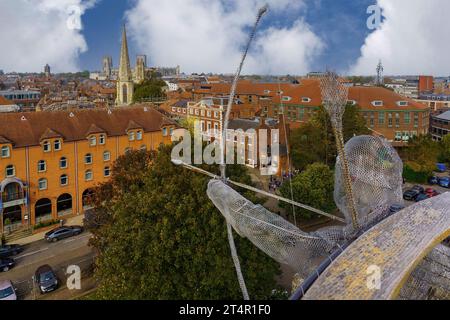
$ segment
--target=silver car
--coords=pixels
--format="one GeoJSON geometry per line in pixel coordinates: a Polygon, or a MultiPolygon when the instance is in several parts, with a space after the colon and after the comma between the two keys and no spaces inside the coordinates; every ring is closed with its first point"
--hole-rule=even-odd
{"type": "Polygon", "coordinates": [[[6,280],[4,281],[0,281],[0,300],[17,300],[17,297],[16,292],[11,282],[12,281],[6,280]]]}

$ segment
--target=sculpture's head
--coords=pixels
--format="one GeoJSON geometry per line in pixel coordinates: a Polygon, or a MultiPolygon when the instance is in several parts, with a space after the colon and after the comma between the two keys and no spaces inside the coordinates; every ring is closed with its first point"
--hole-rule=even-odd
{"type": "MultiPolygon", "coordinates": [[[[403,179],[402,181],[403,164],[398,154],[388,141],[379,137],[369,136],[358,136],[351,139],[345,146],[345,151],[352,183],[359,225],[366,226],[380,218],[388,212],[390,207],[394,204],[403,204],[402,191],[403,179]]],[[[336,163],[335,182],[335,192],[334,196],[337,206],[344,214],[348,223],[351,223],[351,211],[348,209],[344,179],[341,164],[341,159],[338,158],[336,163]]]]}

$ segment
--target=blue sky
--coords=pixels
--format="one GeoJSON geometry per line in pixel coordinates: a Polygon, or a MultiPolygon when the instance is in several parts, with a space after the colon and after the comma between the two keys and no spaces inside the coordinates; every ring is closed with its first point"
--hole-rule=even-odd
{"type": "MultiPolygon", "coordinates": [[[[300,14],[304,15],[305,20],[316,34],[325,40],[326,46],[321,54],[313,62],[311,68],[315,70],[323,69],[327,67],[342,71],[348,68],[359,57],[362,44],[370,31],[366,26],[367,15],[366,10],[369,5],[374,4],[375,0],[360,0],[356,1],[340,0],[308,0],[306,10],[302,9],[292,12],[288,17],[272,12],[267,16],[262,25],[262,30],[275,26],[280,27],[289,26],[300,14]]],[[[95,70],[101,68],[101,60],[104,55],[112,55],[114,65],[117,65],[120,46],[120,34],[122,24],[126,21],[124,17],[125,11],[133,6],[134,1],[124,0],[101,0],[94,8],[90,9],[82,16],[83,28],[82,32],[85,37],[89,50],[79,56],[79,65],[81,69],[95,70]]],[[[140,53],[135,43],[130,38],[129,43],[130,55],[133,59],[136,54],[140,53]]],[[[141,52],[148,55],[151,65],[152,57],[150,52],[141,52]]],[[[176,65],[177,61],[173,61],[172,65],[176,65]]]]}
{"type": "Polygon", "coordinates": [[[243,74],[303,75],[310,71],[319,71],[329,68],[344,74],[363,75],[374,75],[377,64],[381,59],[387,75],[425,75],[446,76],[450,75],[450,42],[444,40],[450,32],[450,24],[446,23],[450,9],[450,1],[446,0],[89,0],[0,0],[0,31],[0,43],[7,43],[7,50],[0,50],[0,69],[5,71],[32,72],[42,71],[45,64],[49,63],[54,72],[100,69],[102,56],[111,54],[115,67],[118,63],[122,23],[126,22],[129,38],[131,64],[135,65],[135,54],[147,54],[150,66],[180,67],[185,73],[200,72],[233,73],[240,60],[241,52],[248,36],[248,31],[253,23],[256,9],[265,2],[269,3],[271,10],[263,20],[243,70],[243,74]],[[375,31],[367,28],[368,7],[376,4],[382,10],[384,18],[375,31]]]}

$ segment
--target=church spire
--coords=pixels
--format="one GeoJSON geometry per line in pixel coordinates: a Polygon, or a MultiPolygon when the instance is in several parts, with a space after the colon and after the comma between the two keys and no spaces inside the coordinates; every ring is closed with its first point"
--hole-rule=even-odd
{"type": "Polygon", "coordinates": [[[122,41],[120,58],[119,75],[119,79],[122,81],[132,81],[132,74],[131,70],[129,57],[127,40],[126,29],[125,24],[123,27],[122,37],[122,41]]]}

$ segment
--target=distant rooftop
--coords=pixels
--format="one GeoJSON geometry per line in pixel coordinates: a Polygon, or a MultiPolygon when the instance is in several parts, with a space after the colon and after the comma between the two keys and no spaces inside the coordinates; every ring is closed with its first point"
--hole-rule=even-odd
{"type": "Polygon", "coordinates": [[[447,111],[438,116],[435,117],[438,119],[443,120],[450,121],[450,111],[447,111]]]}

